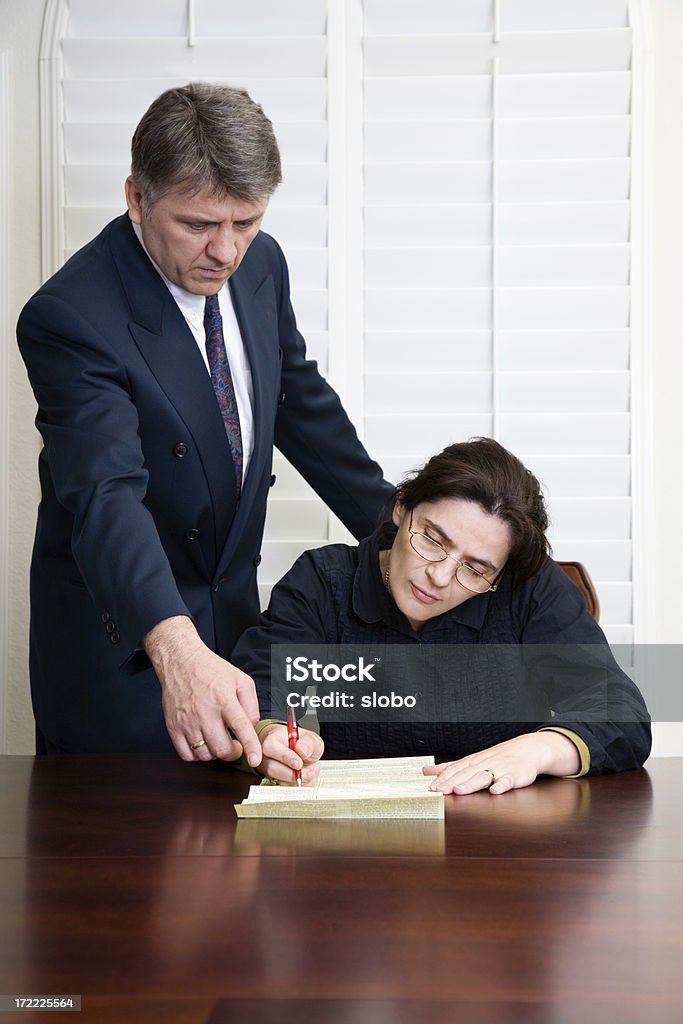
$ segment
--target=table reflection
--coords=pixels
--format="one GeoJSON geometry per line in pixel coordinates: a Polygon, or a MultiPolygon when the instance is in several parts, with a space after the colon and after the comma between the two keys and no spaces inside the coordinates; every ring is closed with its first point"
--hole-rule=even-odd
{"type": "Polygon", "coordinates": [[[644,770],[629,773],[632,786],[615,793],[608,776],[601,779],[539,779],[534,785],[495,797],[487,792],[445,798],[445,820],[435,821],[248,819],[237,821],[234,838],[236,852],[248,855],[300,852],[437,856],[546,856],[560,853],[572,857],[572,846],[586,855],[588,845],[593,856],[633,855],[633,846],[645,833],[652,811],[652,784],[644,770]]]}

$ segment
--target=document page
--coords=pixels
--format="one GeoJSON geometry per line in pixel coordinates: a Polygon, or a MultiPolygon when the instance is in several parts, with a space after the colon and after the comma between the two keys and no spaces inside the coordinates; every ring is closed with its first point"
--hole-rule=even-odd
{"type": "Polygon", "coordinates": [[[312,785],[303,787],[279,786],[265,779],[259,786],[252,786],[247,799],[234,807],[238,817],[311,818],[438,818],[444,815],[443,795],[428,790],[432,778],[422,775],[422,766],[435,764],[433,757],[406,757],[373,759],[323,761],[318,779],[312,785]]]}

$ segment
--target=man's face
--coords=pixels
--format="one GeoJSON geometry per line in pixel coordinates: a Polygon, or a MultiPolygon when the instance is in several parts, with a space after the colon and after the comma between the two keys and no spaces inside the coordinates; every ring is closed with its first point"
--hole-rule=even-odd
{"type": "Polygon", "coordinates": [[[148,208],[142,205],[140,191],[134,179],[129,176],[125,185],[130,220],[140,225],[144,243],[150,256],[168,279],[191,293],[206,296],[216,293],[238,268],[248,247],[258,232],[268,203],[268,197],[249,202],[239,200],[227,195],[218,196],[208,187],[190,195],[176,187],[148,208]]]}

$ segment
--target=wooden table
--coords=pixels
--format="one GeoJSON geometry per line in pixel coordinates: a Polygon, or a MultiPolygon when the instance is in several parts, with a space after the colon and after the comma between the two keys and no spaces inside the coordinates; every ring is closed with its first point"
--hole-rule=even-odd
{"type": "Polygon", "coordinates": [[[466,1024],[676,1024],[683,1016],[683,758],[651,760],[646,770],[590,780],[542,780],[532,787],[496,798],[486,793],[447,801],[447,822],[239,822],[232,805],[245,795],[251,778],[219,764],[184,764],[173,755],[0,757],[0,994],[82,995],[82,1013],[0,1013],[0,1024],[13,1021],[193,1024],[400,1024],[459,1022],[466,1024]]]}

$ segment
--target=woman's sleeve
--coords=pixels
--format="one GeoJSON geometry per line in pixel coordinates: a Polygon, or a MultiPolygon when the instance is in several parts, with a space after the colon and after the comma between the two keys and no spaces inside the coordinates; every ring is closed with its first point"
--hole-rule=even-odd
{"type": "Polygon", "coordinates": [[[525,645],[524,658],[527,677],[532,687],[547,700],[552,715],[541,727],[566,729],[581,737],[590,752],[589,775],[640,767],[651,753],[650,716],[638,687],[618,665],[601,629],[586,609],[582,595],[557,564],[550,560],[545,568],[521,590],[518,609],[521,622],[521,642],[525,645]]]}

